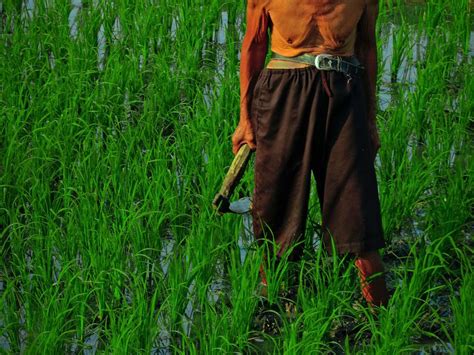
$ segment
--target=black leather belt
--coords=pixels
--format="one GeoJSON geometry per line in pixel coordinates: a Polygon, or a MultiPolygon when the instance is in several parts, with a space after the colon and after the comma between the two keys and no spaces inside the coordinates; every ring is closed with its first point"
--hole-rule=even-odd
{"type": "Polygon", "coordinates": [[[347,57],[335,56],[327,54],[312,55],[308,54],[303,54],[298,56],[292,57],[288,57],[272,52],[272,59],[276,59],[280,60],[293,62],[310,64],[315,66],[319,70],[332,70],[344,73],[348,75],[352,75],[357,76],[363,72],[364,68],[359,62],[355,56],[347,57]]]}

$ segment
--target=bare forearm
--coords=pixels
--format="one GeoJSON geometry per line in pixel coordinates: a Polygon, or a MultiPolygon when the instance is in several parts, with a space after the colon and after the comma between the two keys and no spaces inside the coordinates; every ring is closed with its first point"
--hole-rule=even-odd
{"type": "Polygon", "coordinates": [[[259,43],[253,42],[247,38],[243,42],[241,55],[240,74],[240,107],[241,109],[240,120],[250,120],[250,107],[253,97],[253,91],[260,72],[264,66],[267,49],[267,43],[265,42],[259,43]]]}
{"type": "Polygon", "coordinates": [[[247,26],[241,50],[240,77],[240,116],[239,123],[232,137],[233,151],[235,155],[243,144],[248,144],[251,149],[256,149],[255,135],[253,129],[251,121],[251,107],[253,96],[254,88],[259,75],[264,65],[268,44],[268,35],[267,31],[269,23],[269,16],[265,8],[263,0],[247,0],[247,26]]]}
{"type": "Polygon", "coordinates": [[[240,121],[245,123],[250,120],[250,107],[252,100],[253,90],[258,76],[264,65],[268,44],[268,35],[267,33],[269,18],[261,0],[247,0],[247,26],[241,49],[240,78],[240,121]]]}
{"type": "Polygon", "coordinates": [[[355,47],[355,54],[359,59],[365,70],[362,76],[366,100],[367,114],[369,134],[371,138],[372,146],[372,152],[374,157],[380,145],[376,124],[376,111],[377,107],[376,94],[377,72],[377,56],[376,31],[376,21],[378,13],[378,0],[370,0],[362,16],[358,25],[356,42],[355,47]]]}

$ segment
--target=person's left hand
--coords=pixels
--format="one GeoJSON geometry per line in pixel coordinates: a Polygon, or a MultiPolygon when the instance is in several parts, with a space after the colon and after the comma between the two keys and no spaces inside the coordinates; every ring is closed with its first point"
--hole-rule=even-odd
{"type": "Polygon", "coordinates": [[[240,120],[240,121],[232,137],[232,150],[235,155],[243,144],[247,144],[251,150],[256,150],[256,145],[255,138],[252,126],[250,120],[240,120]]]}

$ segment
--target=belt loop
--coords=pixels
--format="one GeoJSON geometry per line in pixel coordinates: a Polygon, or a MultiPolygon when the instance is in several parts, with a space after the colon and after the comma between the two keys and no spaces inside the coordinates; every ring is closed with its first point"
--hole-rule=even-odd
{"type": "Polygon", "coordinates": [[[328,85],[327,80],[327,71],[321,70],[323,71],[320,71],[322,79],[322,83],[326,93],[329,96],[327,97],[332,97],[333,95],[328,85]]]}

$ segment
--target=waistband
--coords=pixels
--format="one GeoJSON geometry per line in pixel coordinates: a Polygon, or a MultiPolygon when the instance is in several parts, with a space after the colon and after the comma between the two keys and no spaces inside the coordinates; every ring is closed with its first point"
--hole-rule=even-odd
{"type": "Polygon", "coordinates": [[[364,68],[355,56],[345,57],[339,56],[335,56],[328,54],[311,55],[306,53],[295,57],[288,57],[272,52],[272,59],[301,63],[310,64],[320,70],[328,71],[331,70],[341,72],[350,75],[359,75],[363,72],[364,68]]]}

